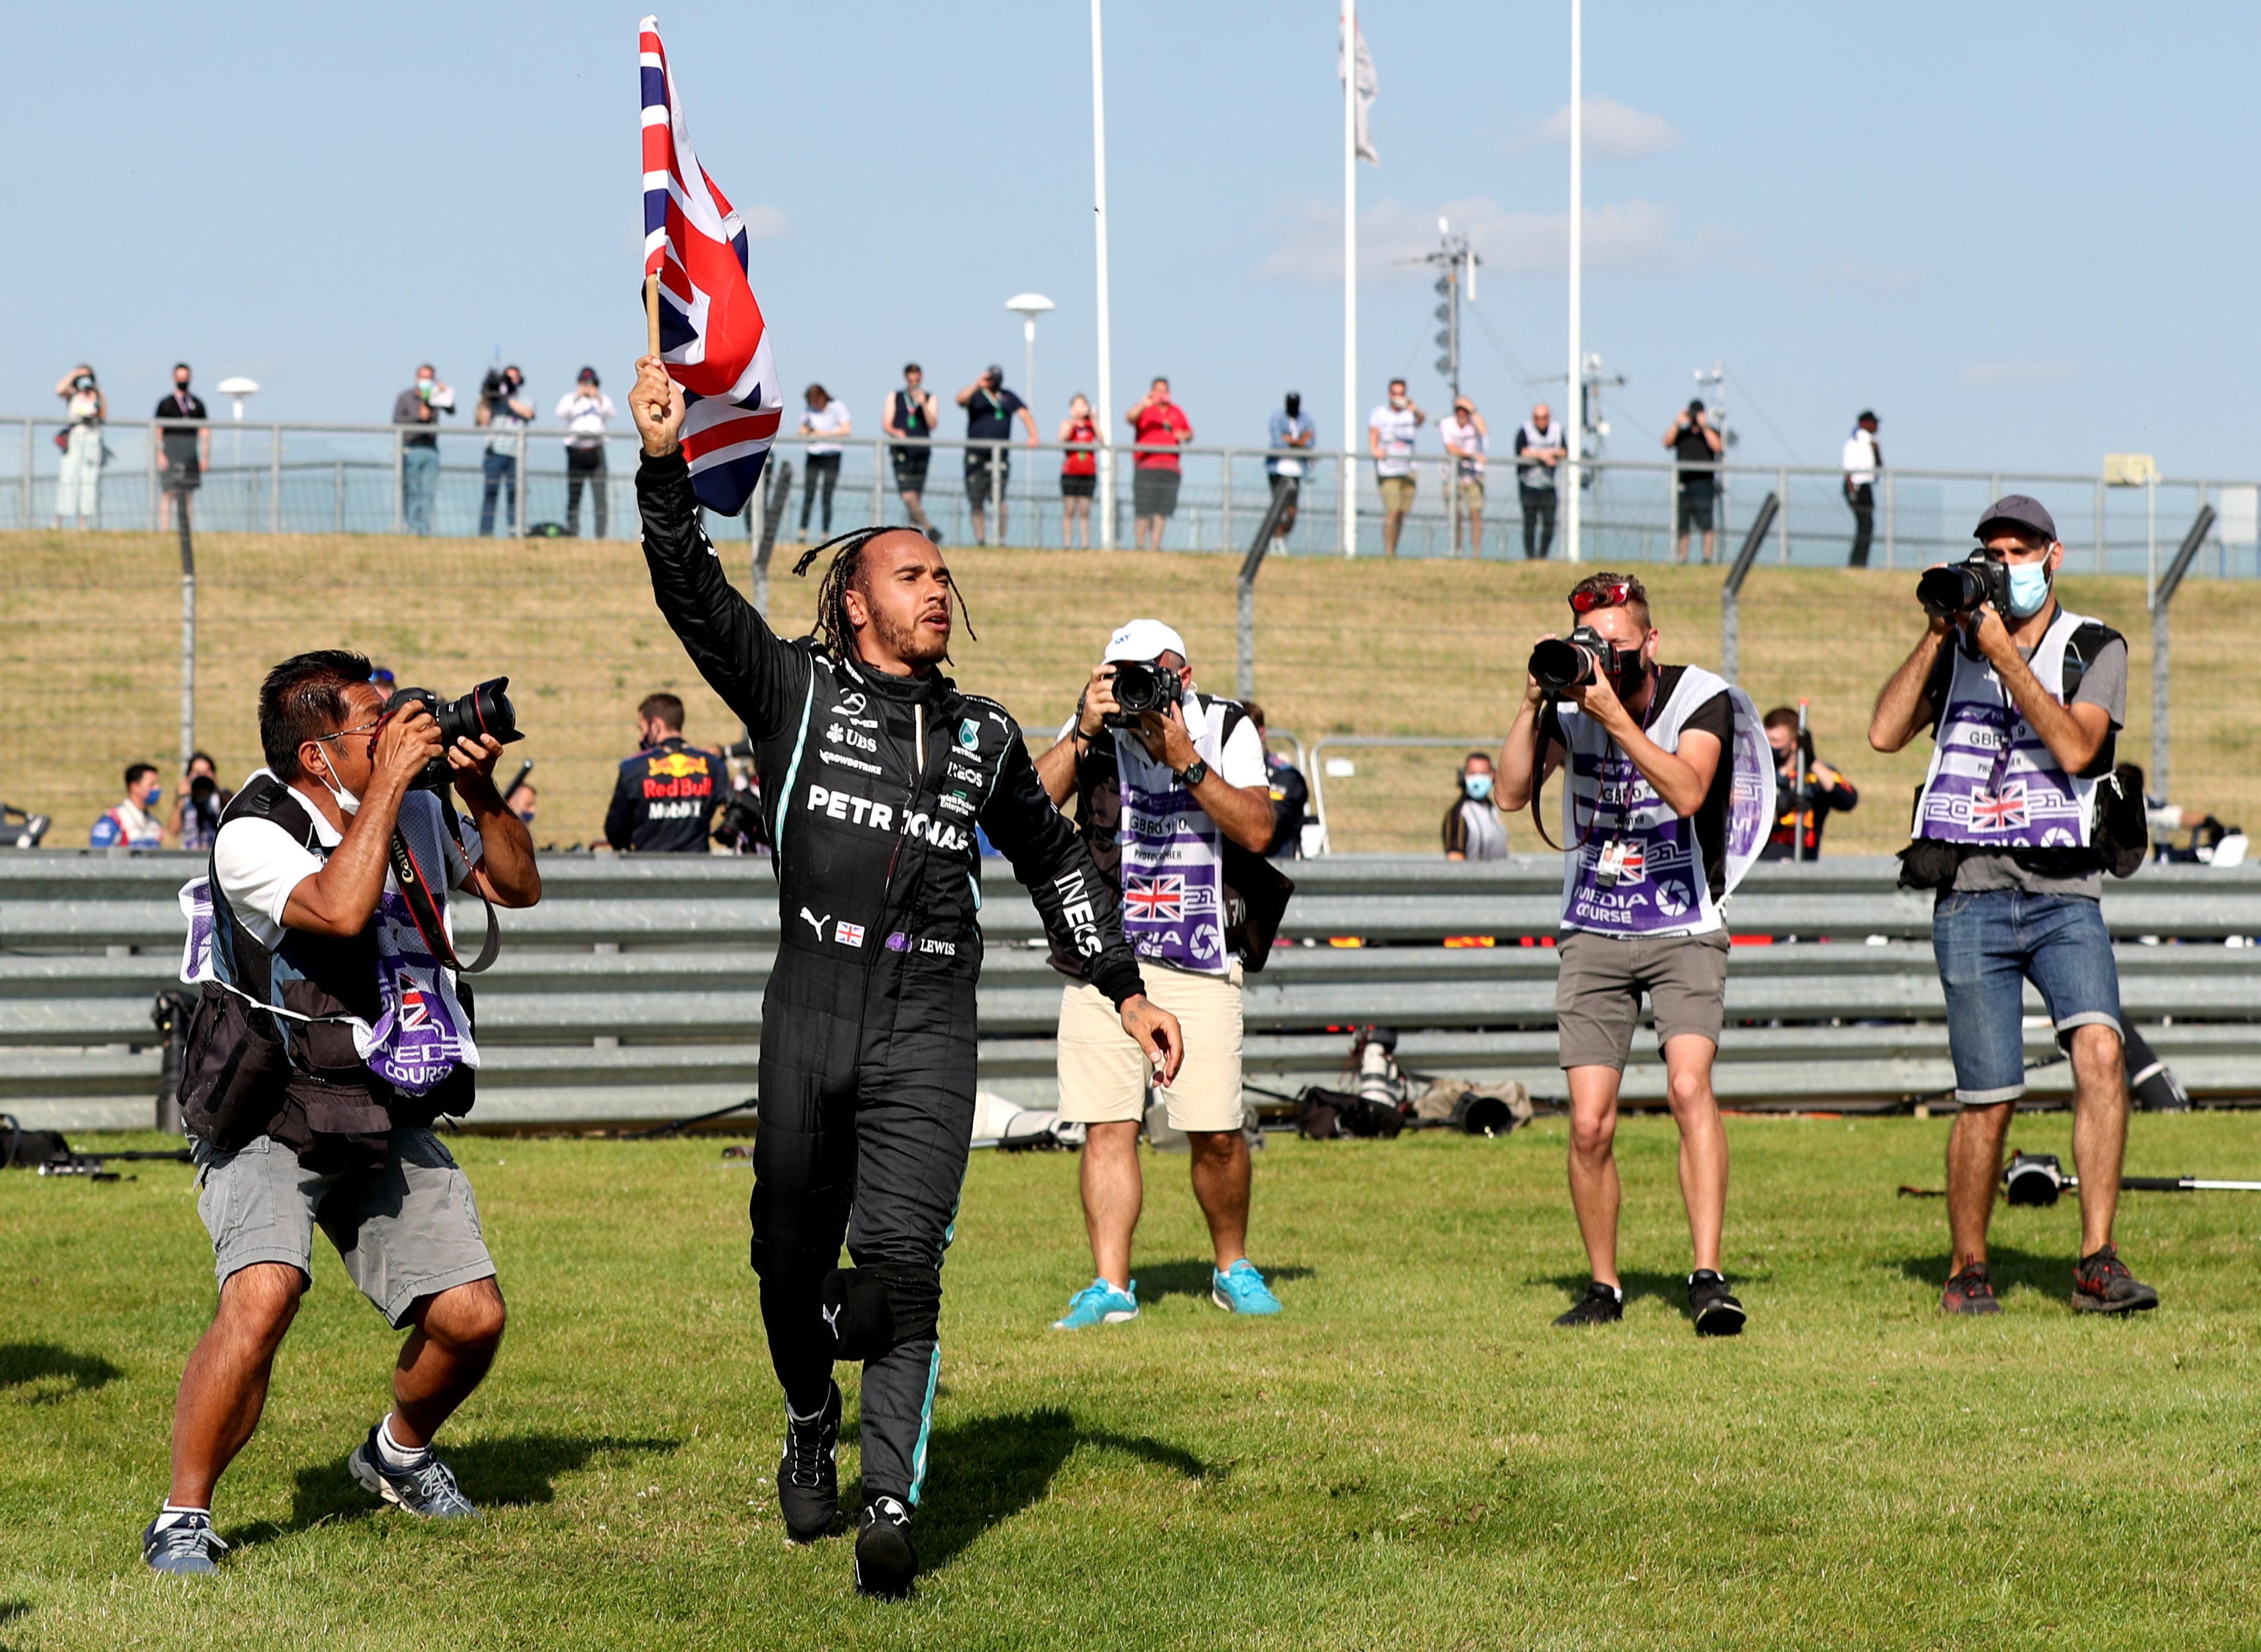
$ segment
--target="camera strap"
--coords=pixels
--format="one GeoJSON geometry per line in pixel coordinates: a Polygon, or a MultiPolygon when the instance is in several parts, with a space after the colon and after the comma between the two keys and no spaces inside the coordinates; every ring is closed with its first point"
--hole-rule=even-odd
{"type": "Polygon", "coordinates": [[[461,961],[452,946],[431,882],[402,832],[396,829],[390,838],[388,853],[391,870],[420,936],[432,957],[458,973],[481,973],[489,967],[499,953],[500,927],[492,904],[482,890],[478,892],[487,914],[487,935],[477,959],[468,965],[461,961]]]}

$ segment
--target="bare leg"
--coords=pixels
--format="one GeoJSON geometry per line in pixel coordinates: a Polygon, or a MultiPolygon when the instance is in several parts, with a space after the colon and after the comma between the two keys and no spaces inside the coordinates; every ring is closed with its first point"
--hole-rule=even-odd
{"type": "MultiPolygon", "coordinates": [[[[1949,1218],[1953,1253],[1952,1271],[1959,1272],[1970,1263],[1986,1261],[1986,1234],[2002,1165],[2002,1152],[2014,1110],[2013,1103],[1984,1106],[1963,1106],[1950,1130],[1947,1157],[1949,1218]]],[[[2124,1090],[2121,1119],[2124,1135],[2124,1090]]]]}
{"type": "Polygon", "coordinates": [[[1703,543],[1702,558],[1705,564],[1708,565],[1713,563],[1715,557],[1716,535],[1714,530],[1707,528],[1703,534],[1703,543]]]}
{"type": "Polygon", "coordinates": [[[1621,1073],[1607,1066],[1583,1066],[1568,1069],[1571,1113],[1571,1138],[1568,1157],[1568,1181],[1573,1204],[1594,1279],[1614,1287],[1619,1283],[1617,1268],[1617,1237],[1621,1188],[1612,1151],[1621,1073]]]}
{"type": "Polygon", "coordinates": [[[1690,1226],[1694,1268],[1721,1271],[1721,1239],[1728,1180],[1728,1150],[1711,1080],[1716,1047],[1711,1039],[1697,1034],[1683,1034],[1669,1039],[1665,1045],[1669,1103],[1680,1134],[1679,1176],[1690,1226]]]}
{"type": "Polygon", "coordinates": [[[971,512],[977,545],[986,545],[986,509],[980,506],[973,506],[971,512]]]}
{"type": "Polygon", "coordinates": [[[1472,559],[1481,557],[1482,511],[1479,508],[1471,508],[1468,513],[1468,519],[1469,548],[1468,554],[1472,559]]]}
{"type": "Polygon", "coordinates": [[[1192,1152],[1191,1180],[1195,1197],[1206,1218],[1211,1235],[1217,1271],[1224,1272],[1245,1257],[1245,1239],[1251,1196],[1252,1159],[1244,1132],[1236,1130],[1213,1132],[1188,1132],[1192,1152]]]}
{"type": "Polygon", "coordinates": [[[173,1435],[171,1482],[167,1501],[178,1508],[209,1508],[217,1480],[254,1433],[262,1411],[276,1354],[308,1282],[296,1268],[283,1263],[260,1263],[239,1269],[224,1283],[213,1320],[190,1355],[178,1389],[173,1435]]]}
{"type": "Polygon", "coordinates": [[[905,491],[900,494],[914,522],[922,530],[930,527],[930,523],[922,507],[922,496],[919,492],[905,491]]]}
{"type": "Polygon", "coordinates": [[[2089,1256],[2110,1243],[2118,1200],[2129,1110],[2121,1039],[2107,1025],[2089,1024],[2074,1029],[2070,1043],[2076,1082],[2073,1154],[2078,1175],[2082,1224],[2081,1256],[2089,1256]]]}
{"type": "Polygon", "coordinates": [[[1143,1180],[1138,1153],[1138,1120],[1090,1124],[1080,1167],[1080,1185],[1096,1274],[1121,1290],[1129,1289],[1131,1244],[1143,1202],[1143,1180]]]}
{"type": "Polygon", "coordinates": [[[392,1377],[395,1403],[391,1432],[398,1443],[412,1450],[420,1448],[486,1375],[504,1332],[506,1310],[495,1281],[492,1277],[463,1284],[418,1302],[411,1311],[413,1329],[403,1347],[392,1377]]]}

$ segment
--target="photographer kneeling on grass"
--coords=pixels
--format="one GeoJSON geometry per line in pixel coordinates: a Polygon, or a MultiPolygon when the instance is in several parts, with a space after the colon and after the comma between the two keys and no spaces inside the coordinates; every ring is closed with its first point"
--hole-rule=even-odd
{"type": "MultiPolygon", "coordinates": [[[[477,1513],[432,1448],[432,1435],[484,1377],[503,1333],[505,1311],[467,1179],[428,1126],[470,1108],[477,1056],[453,948],[446,889],[464,888],[504,907],[532,906],[541,887],[527,830],[498,797],[491,774],[503,743],[491,732],[443,744],[441,722],[408,690],[393,711],[360,656],[337,650],[301,655],[275,667],[262,687],[258,718],[266,764],[228,803],[215,837],[207,873],[182,891],[191,924],[183,979],[204,984],[190,1030],[182,1091],[219,1282],[219,1309],[183,1372],[176,1407],[170,1491],[142,1539],[145,1562],[164,1574],[210,1573],[223,1549],[209,1513],[213,1486],[258,1425],[276,1354],[310,1282],[314,1227],[327,1232],[352,1280],[393,1327],[413,1326],[393,1374],[394,1405],[347,1458],[352,1477],[384,1502],[429,1518],[477,1513]],[[455,816],[440,776],[457,787],[469,816],[455,816]]],[[[507,703],[478,690],[486,725],[509,731],[507,703]]]]}
{"type": "Polygon", "coordinates": [[[2142,798],[2119,799],[2113,775],[2114,736],[2125,713],[2128,650],[2118,633],[2056,602],[2052,580],[2065,555],[2049,512],[2032,498],[2011,494],[1994,502],[1975,529],[1981,546],[1967,562],[1927,571],[1918,585],[1927,628],[1877,699],[1869,737],[1878,752],[1897,752],[1928,727],[1936,739],[1901,878],[1902,887],[1934,889],[1934,944],[1945,996],[1959,1108],[1948,1147],[1948,1199],[1953,1258],[1941,1306],[1949,1314],[1999,1312],[1987,1267],[1986,1232],[2014,1103],[2024,1092],[2022,981],[2031,980],[2044,1000],[2075,1076],[2074,1133],[2083,1231],[2071,1301],[2076,1310],[2118,1314],[2156,1307],[2157,1292],[2133,1277],[2112,1243],[2128,1113],[2115,961],[2100,909],[2101,871],[2112,862],[2116,813],[2134,810],[2135,865],[2140,865],[2142,798]]]}
{"type": "Polygon", "coordinates": [[[1577,627],[1568,641],[1544,637],[1534,650],[1522,705],[1501,749],[1497,794],[1502,810],[1534,806],[1545,778],[1568,764],[1563,798],[1565,867],[1556,1008],[1571,1107],[1570,1192],[1592,1272],[1585,1296],[1554,1322],[1565,1327],[1612,1323],[1623,1318],[1616,1248],[1620,1188],[1612,1151],[1619,1088],[1644,991],[1650,996],[1667,1074],[1668,1101],[1681,1136],[1680,1177],[1694,1252],[1687,1299],[1699,1335],[1735,1335],[1746,1314],[1719,1271],[1729,1153],[1710,1078],[1721,1031],[1730,940],[1719,909],[1763,844],[1772,770],[1755,708],[1741,691],[1699,666],[1656,664],[1659,639],[1640,580],[1604,571],[1581,580],[1568,599],[1577,627]]]}

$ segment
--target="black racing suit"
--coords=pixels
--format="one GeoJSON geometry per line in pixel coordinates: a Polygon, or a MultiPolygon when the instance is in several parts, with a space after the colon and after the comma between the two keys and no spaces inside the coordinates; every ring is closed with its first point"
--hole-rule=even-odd
{"type": "Polygon", "coordinates": [[[649,852],[705,853],[708,850],[709,821],[727,794],[728,774],[721,754],[691,746],[678,733],[621,763],[616,787],[605,820],[605,839],[614,849],[649,852]]]}
{"type": "Polygon", "coordinates": [[[748,727],[769,820],[785,930],[763,1007],[751,1249],[773,1365],[793,1411],[805,1416],[822,1404],[835,1358],[862,1358],[863,1494],[917,1503],[939,1360],[934,1326],[940,1275],[968,1156],[976,1077],[975,987],[981,959],[977,822],[1031,891],[1048,930],[1117,1005],[1145,989],[1134,955],[1122,936],[1116,893],[1043,789],[1016,723],[995,702],[961,693],[939,672],[898,679],[832,657],[812,640],[782,641],[728,581],[702,529],[684,459],[644,457],[637,478],[643,543],[658,605],[705,679],[748,727]],[[835,1274],[844,1234],[855,1270],[835,1274]]]}

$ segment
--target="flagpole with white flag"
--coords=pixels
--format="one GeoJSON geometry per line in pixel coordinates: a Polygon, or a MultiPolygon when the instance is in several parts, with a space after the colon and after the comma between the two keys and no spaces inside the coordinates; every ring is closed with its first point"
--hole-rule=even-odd
{"type": "Polygon", "coordinates": [[[1356,164],[1360,158],[1379,165],[1368,124],[1368,110],[1379,87],[1374,66],[1358,27],[1355,0],[1342,0],[1339,67],[1344,86],[1345,243],[1344,404],[1339,512],[1341,553],[1346,557],[1357,555],[1357,433],[1358,429],[1356,164]]]}
{"type": "Polygon", "coordinates": [[[1570,0],[1569,210],[1568,220],[1568,483],[1565,531],[1566,558],[1574,564],[1581,561],[1581,498],[1583,480],[1581,463],[1585,425],[1582,337],[1583,184],[1582,50],[1582,0],[1570,0]]]}
{"type": "Polygon", "coordinates": [[[1096,301],[1098,425],[1101,450],[1098,460],[1101,549],[1115,549],[1115,469],[1111,454],[1113,413],[1103,87],[1102,0],[1091,0],[1092,97],[1094,138],[1096,262],[1096,301]]]}

